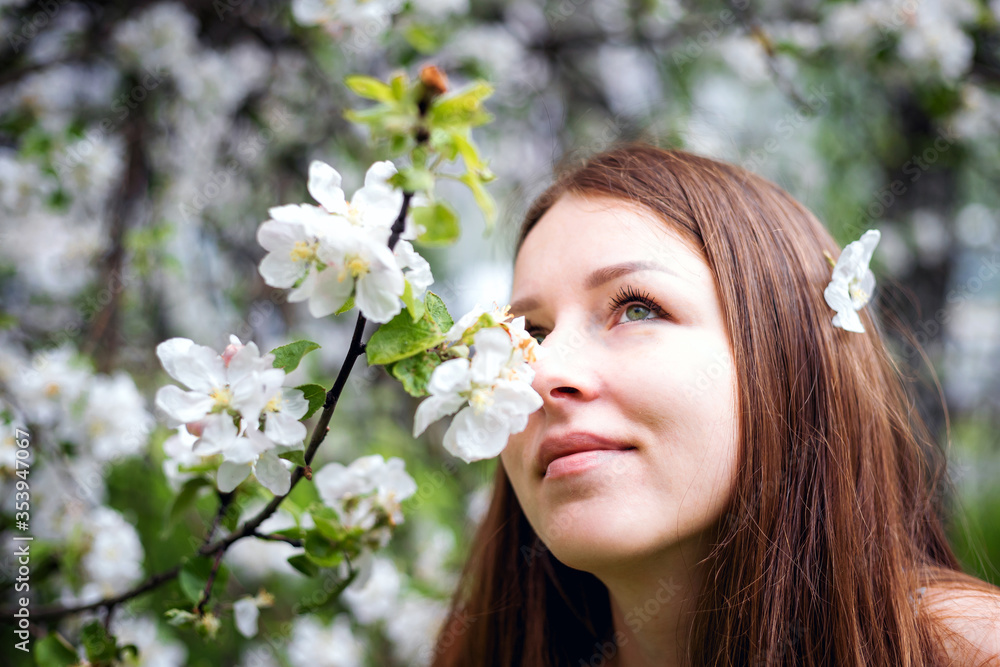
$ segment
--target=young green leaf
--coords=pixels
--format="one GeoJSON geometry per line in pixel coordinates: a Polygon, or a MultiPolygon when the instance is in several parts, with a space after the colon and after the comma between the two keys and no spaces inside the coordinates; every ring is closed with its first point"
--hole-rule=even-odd
{"type": "Polygon", "coordinates": [[[379,327],[371,337],[366,346],[366,357],[369,365],[380,365],[390,363],[418,353],[436,345],[444,340],[444,333],[434,320],[431,313],[425,312],[422,318],[415,323],[408,312],[401,312],[388,322],[379,327]]]}
{"type": "Polygon", "coordinates": [[[425,306],[427,311],[435,323],[441,331],[446,332],[455,324],[445,305],[443,300],[433,292],[428,292],[425,297],[425,306]]]}
{"type": "Polygon", "coordinates": [[[317,344],[307,340],[301,340],[276,348],[270,352],[275,354],[274,367],[283,369],[288,373],[296,369],[304,355],[321,347],[317,344]]]}
{"type": "Polygon", "coordinates": [[[88,660],[92,663],[109,663],[116,659],[118,652],[115,638],[108,633],[99,621],[92,621],[81,629],[81,638],[88,660]]]}
{"type": "Polygon", "coordinates": [[[389,372],[402,383],[404,390],[412,396],[419,397],[427,395],[427,386],[434,369],[442,363],[440,356],[432,352],[426,351],[398,361],[386,367],[389,372]]]}
{"type": "MultiPolygon", "coordinates": [[[[178,577],[178,582],[185,596],[193,603],[198,603],[208,581],[215,558],[204,556],[200,556],[186,560],[180,571],[178,577]]],[[[228,573],[228,569],[221,564],[213,584],[213,590],[220,590],[224,588],[228,573]]]]}
{"type": "Polygon", "coordinates": [[[340,309],[336,311],[335,315],[339,315],[349,311],[353,308],[355,304],[354,295],[352,294],[340,309]]]}
{"type": "Polygon", "coordinates": [[[415,224],[424,226],[426,231],[415,240],[419,243],[428,246],[438,246],[450,244],[457,240],[460,234],[460,228],[458,215],[450,205],[440,200],[431,205],[412,208],[412,216],[415,224]]]}
{"type": "Polygon", "coordinates": [[[57,632],[52,632],[36,643],[34,649],[35,662],[40,667],[68,667],[79,663],[79,658],[75,649],[57,632]]]}
{"type": "Polygon", "coordinates": [[[315,384],[306,384],[294,387],[303,392],[304,398],[309,402],[309,407],[302,420],[308,419],[318,410],[323,406],[325,401],[327,392],[323,387],[315,384]]]}
{"type": "Polygon", "coordinates": [[[279,458],[287,460],[298,466],[305,467],[307,466],[304,456],[304,452],[301,450],[294,450],[285,452],[278,454],[279,458]]]}
{"type": "Polygon", "coordinates": [[[190,507],[194,504],[201,489],[214,486],[213,481],[201,476],[187,480],[184,484],[168,510],[167,520],[161,533],[161,537],[165,538],[174,526],[181,515],[190,507]]]}
{"type": "Polygon", "coordinates": [[[496,212],[495,203],[492,197],[485,189],[480,176],[472,172],[467,172],[458,179],[469,187],[473,194],[476,201],[484,216],[488,230],[491,230],[496,217],[496,212]]]}
{"type": "Polygon", "coordinates": [[[364,98],[386,103],[390,103],[396,101],[391,87],[385,83],[372,77],[360,75],[353,75],[345,78],[345,84],[356,94],[364,98]]]}
{"type": "Polygon", "coordinates": [[[311,577],[317,576],[319,573],[319,569],[316,564],[312,561],[304,554],[298,554],[288,558],[287,560],[290,565],[305,575],[311,577]]]}
{"type": "Polygon", "coordinates": [[[404,293],[401,298],[404,303],[414,322],[420,320],[423,315],[425,308],[422,300],[414,298],[412,286],[408,280],[405,283],[404,293]]]}
{"type": "Polygon", "coordinates": [[[341,550],[334,545],[316,529],[308,533],[304,541],[305,554],[312,562],[321,567],[336,567],[343,559],[343,554],[341,550]]]}

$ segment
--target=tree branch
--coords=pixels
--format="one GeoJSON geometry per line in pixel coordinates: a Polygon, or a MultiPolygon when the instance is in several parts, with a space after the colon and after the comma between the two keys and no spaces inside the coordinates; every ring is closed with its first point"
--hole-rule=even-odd
{"type": "MultiPolygon", "coordinates": [[[[224,553],[232,544],[245,537],[258,536],[257,530],[264,521],[273,514],[303,476],[311,477],[310,464],[329,429],[328,425],[356,360],[363,352],[365,347],[361,339],[367,319],[359,313],[350,347],[333,386],[327,395],[323,411],[314,429],[305,455],[306,467],[298,466],[292,474],[289,490],[286,494],[274,498],[256,515],[227,537],[203,545],[196,554],[201,556],[216,555],[216,561],[197,609],[199,613],[209,597],[216,573],[224,553]]],[[[31,615],[37,620],[57,620],[65,616],[104,607],[111,607],[154,589],[177,576],[182,568],[179,564],[170,569],[152,576],[131,590],[116,596],[88,604],[68,607],[57,605],[35,608],[31,615]]],[[[399,215],[393,225],[389,243],[390,248],[394,248],[403,230],[413,193],[405,191],[399,215]]],[[[225,508],[221,505],[207,539],[210,539],[225,508]]],[[[0,614],[13,615],[14,609],[4,609],[0,614]]]]}

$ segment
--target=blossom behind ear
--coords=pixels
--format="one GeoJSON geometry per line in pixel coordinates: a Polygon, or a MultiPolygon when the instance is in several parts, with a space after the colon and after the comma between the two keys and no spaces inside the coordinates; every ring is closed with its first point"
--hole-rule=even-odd
{"type": "Polygon", "coordinates": [[[863,333],[865,331],[857,312],[866,305],[870,299],[875,287],[875,278],[869,266],[874,250],[880,239],[880,232],[876,230],[867,230],[860,239],[846,246],[835,264],[831,281],[824,291],[824,297],[828,305],[836,311],[831,323],[848,331],[863,333]]]}

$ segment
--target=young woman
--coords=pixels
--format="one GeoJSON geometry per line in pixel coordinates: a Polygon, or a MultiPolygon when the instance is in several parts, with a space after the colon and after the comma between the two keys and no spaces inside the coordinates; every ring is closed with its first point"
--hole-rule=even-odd
{"type": "Polygon", "coordinates": [[[520,234],[511,306],[548,351],[535,365],[534,387],[544,400],[524,431],[511,437],[496,471],[492,503],[477,533],[449,618],[437,640],[434,666],[512,666],[815,665],[900,666],[1000,664],[1000,590],[962,572],[941,525],[944,456],[917,418],[869,308],[859,311],[863,333],[835,326],[824,295],[838,247],[816,217],[775,185],[737,167],[679,151],[634,144],[598,155],[563,175],[531,206],[520,234]]]}

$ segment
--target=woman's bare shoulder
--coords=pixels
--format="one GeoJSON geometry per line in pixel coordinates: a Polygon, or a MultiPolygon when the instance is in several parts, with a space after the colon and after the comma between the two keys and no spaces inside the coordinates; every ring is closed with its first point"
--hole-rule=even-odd
{"type": "Polygon", "coordinates": [[[927,586],[922,592],[920,603],[931,617],[935,619],[942,631],[942,645],[957,665],[988,665],[1000,667],[1000,588],[981,582],[982,589],[971,589],[963,586],[949,585],[927,586]]]}

